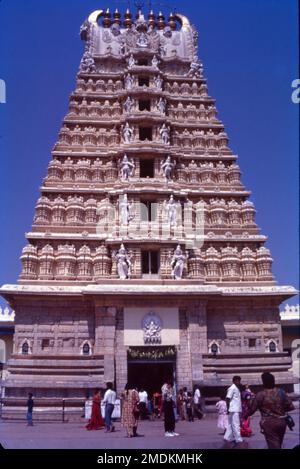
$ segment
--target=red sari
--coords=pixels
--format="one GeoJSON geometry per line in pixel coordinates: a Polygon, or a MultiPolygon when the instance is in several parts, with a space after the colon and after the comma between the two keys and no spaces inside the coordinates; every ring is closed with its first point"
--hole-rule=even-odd
{"type": "Polygon", "coordinates": [[[100,395],[95,395],[93,398],[92,409],[91,418],[86,426],[87,431],[88,430],[98,430],[104,427],[104,421],[101,414],[101,408],[100,403],[101,405],[101,399],[100,395]]]}

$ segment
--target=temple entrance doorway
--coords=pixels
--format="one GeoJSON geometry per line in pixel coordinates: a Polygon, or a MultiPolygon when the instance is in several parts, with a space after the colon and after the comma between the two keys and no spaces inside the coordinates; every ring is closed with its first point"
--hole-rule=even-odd
{"type": "Polygon", "coordinates": [[[128,352],[128,382],[139,389],[144,388],[147,392],[149,397],[153,395],[153,393],[158,392],[160,393],[162,385],[168,380],[173,380],[175,387],[176,385],[176,352],[174,347],[161,347],[131,347],[128,352]]]}

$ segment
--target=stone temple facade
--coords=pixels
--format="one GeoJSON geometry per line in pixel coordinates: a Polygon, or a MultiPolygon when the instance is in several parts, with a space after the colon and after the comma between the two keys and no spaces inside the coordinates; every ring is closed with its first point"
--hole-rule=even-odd
{"type": "Polygon", "coordinates": [[[98,10],[91,14],[81,27],[80,34],[85,43],[85,50],[80,64],[75,91],[71,94],[68,113],[64,119],[37,205],[32,229],[27,235],[28,243],[21,255],[22,271],[17,285],[3,285],[1,292],[16,313],[13,355],[8,363],[5,385],[6,409],[18,397],[31,390],[40,402],[70,397],[83,399],[96,387],[104,387],[107,381],[113,381],[119,393],[128,380],[151,391],[158,389],[166,378],[173,377],[177,387],[201,384],[206,395],[215,395],[232,381],[232,374],[238,374],[254,387],[260,383],[260,373],[267,369],[275,373],[278,382],[292,388],[291,359],[283,352],[279,310],[280,303],[296,293],[293,287],[277,285],[271,271],[272,257],[264,244],[266,240],[255,223],[255,209],[240,178],[241,174],[222,123],[218,118],[214,99],[209,96],[202,64],[198,56],[198,33],[185,16],[178,14],[165,18],[162,13],[145,15],[98,10]]]}

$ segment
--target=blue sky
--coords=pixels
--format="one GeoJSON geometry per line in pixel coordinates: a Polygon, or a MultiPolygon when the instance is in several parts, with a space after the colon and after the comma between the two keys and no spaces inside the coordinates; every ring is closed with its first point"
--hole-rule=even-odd
{"type": "MultiPolygon", "coordinates": [[[[291,83],[298,75],[298,16],[296,0],[188,0],[167,2],[152,2],[156,11],[162,9],[167,15],[173,8],[189,17],[199,30],[199,54],[202,59],[210,93],[217,101],[217,109],[229,135],[231,148],[239,157],[243,183],[252,193],[251,199],[257,208],[257,223],[268,237],[267,245],[274,259],[273,271],[279,284],[298,286],[299,233],[298,180],[298,128],[299,106],[291,101],[291,83]]],[[[119,8],[122,12],[135,2],[118,1],[104,3],[92,0],[1,0],[0,5],[0,79],[5,80],[7,88],[7,104],[0,104],[0,197],[1,201],[0,222],[0,248],[1,258],[0,283],[15,283],[20,271],[19,255],[25,243],[24,233],[30,230],[40,186],[47,170],[52,148],[57,139],[62,120],[67,111],[69,96],[75,86],[75,78],[83,49],[79,34],[79,27],[91,11],[104,7],[119,8]]],[[[299,302],[297,298],[289,300],[290,305],[299,302]]]]}

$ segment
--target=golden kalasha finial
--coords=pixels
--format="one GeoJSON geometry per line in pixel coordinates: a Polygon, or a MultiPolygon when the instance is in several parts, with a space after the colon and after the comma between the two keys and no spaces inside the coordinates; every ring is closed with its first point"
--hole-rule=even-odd
{"type": "Polygon", "coordinates": [[[109,8],[108,7],[104,14],[103,26],[108,28],[109,27],[111,26],[111,16],[109,8]]]}
{"type": "Polygon", "coordinates": [[[159,30],[160,30],[164,29],[165,25],[165,18],[162,13],[163,12],[159,12],[159,14],[157,18],[158,19],[157,26],[159,30]]]}
{"type": "Polygon", "coordinates": [[[169,24],[168,22],[169,27],[173,30],[176,30],[176,20],[175,16],[171,11],[169,18],[169,24]]]}
{"type": "Polygon", "coordinates": [[[116,24],[121,25],[121,15],[118,9],[116,9],[113,15],[114,21],[112,21],[116,24]]]}
{"type": "Polygon", "coordinates": [[[148,16],[148,22],[149,26],[150,26],[154,27],[155,25],[155,16],[153,10],[151,10],[148,16]]]}
{"type": "Polygon", "coordinates": [[[132,24],[132,15],[129,9],[127,9],[124,16],[125,20],[124,18],[124,23],[123,23],[126,28],[130,28],[132,24]]]}

